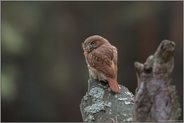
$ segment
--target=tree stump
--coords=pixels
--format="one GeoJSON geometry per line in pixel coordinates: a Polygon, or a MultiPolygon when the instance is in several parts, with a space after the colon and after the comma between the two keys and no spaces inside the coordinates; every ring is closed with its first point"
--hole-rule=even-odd
{"type": "Polygon", "coordinates": [[[155,53],[154,54],[149,56],[144,64],[137,62],[135,62],[136,73],[137,75],[138,86],[136,90],[135,98],[135,102],[133,110],[134,121],[175,121],[179,118],[181,111],[176,93],[175,85],[171,85],[171,76],[170,76],[173,70],[174,66],[174,59],[175,43],[172,41],[167,40],[163,40],[160,44],[155,53]]]}

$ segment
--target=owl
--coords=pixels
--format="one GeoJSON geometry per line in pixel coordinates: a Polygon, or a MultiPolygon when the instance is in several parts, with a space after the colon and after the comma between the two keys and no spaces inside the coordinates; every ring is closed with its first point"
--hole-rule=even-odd
{"type": "Polygon", "coordinates": [[[82,49],[83,47],[85,59],[89,70],[89,75],[94,79],[96,79],[100,81],[107,81],[110,87],[113,92],[118,93],[120,92],[120,88],[117,81],[117,48],[114,46],[110,44],[108,40],[98,35],[94,35],[89,37],[82,43],[82,49]]]}

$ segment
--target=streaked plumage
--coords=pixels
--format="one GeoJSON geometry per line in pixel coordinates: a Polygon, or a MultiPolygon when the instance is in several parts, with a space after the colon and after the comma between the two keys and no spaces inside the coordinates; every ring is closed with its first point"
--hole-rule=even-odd
{"type": "Polygon", "coordinates": [[[83,48],[86,61],[87,65],[88,65],[89,73],[94,79],[102,80],[103,81],[107,80],[110,87],[113,92],[118,93],[120,90],[117,80],[117,51],[116,47],[112,45],[104,38],[100,36],[96,35],[95,35],[87,38],[82,45],[82,49],[83,48]]]}

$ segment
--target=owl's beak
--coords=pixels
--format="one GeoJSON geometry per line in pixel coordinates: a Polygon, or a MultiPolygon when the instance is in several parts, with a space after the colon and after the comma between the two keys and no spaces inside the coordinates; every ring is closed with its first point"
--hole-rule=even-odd
{"type": "Polygon", "coordinates": [[[85,46],[84,42],[83,44],[82,42],[82,49],[85,51],[89,52],[90,50],[90,46],[85,46]]]}

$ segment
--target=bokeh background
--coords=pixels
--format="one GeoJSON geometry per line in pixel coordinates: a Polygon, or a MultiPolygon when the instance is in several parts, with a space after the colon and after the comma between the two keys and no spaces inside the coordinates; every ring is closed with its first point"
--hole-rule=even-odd
{"type": "Polygon", "coordinates": [[[176,85],[181,105],[183,104],[183,31],[183,5],[182,1],[178,2],[105,2],[65,2],[60,1],[56,2],[1,2],[2,26],[2,36],[1,55],[2,60],[1,83],[2,93],[1,115],[2,121],[82,121],[79,106],[81,99],[85,94],[87,88],[88,72],[81,47],[81,43],[89,36],[96,34],[100,35],[108,39],[111,43],[117,47],[119,52],[118,69],[118,81],[134,93],[137,84],[135,70],[133,65],[135,61],[144,62],[148,56],[154,52],[159,44],[163,39],[167,39],[175,41],[176,45],[175,60],[175,68],[172,75],[173,79],[173,84],[176,85]]]}

